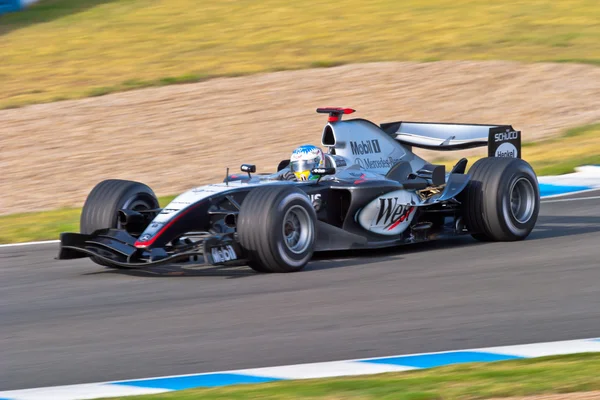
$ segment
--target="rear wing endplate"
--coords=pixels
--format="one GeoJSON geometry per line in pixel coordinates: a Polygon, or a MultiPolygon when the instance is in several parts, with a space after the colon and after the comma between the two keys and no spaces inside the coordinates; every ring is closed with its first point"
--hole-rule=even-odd
{"type": "Polygon", "coordinates": [[[439,123],[413,122],[393,122],[380,124],[381,129],[400,142],[406,145],[432,150],[445,151],[460,150],[488,146],[488,157],[502,157],[521,158],[521,132],[515,130],[509,125],[491,125],[469,124],[439,123]]]}

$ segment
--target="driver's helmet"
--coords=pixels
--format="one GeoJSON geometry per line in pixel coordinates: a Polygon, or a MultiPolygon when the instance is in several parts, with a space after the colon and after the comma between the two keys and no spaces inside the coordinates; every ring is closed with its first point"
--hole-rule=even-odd
{"type": "Polygon", "coordinates": [[[325,156],[323,152],[320,148],[313,145],[303,145],[294,150],[290,159],[290,169],[295,175],[298,181],[304,181],[318,179],[319,175],[313,175],[310,171],[314,168],[325,167],[325,156]]]}

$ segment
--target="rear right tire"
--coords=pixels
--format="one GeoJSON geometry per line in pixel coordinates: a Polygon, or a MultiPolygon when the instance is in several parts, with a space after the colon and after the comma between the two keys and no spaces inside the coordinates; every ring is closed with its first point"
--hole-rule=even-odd
{"type": "Polygon", "coordinates": [[[478,160],[467,173],[471,174],[471,179],[461,198],[463,202],[463,214],[466,226],[474,238],[483,241],[513,241],[525,239],[533,229],[537,220],[540,204],[539,189],[536,175],[531,166],[523,159],[489,157],[478,160]]]}

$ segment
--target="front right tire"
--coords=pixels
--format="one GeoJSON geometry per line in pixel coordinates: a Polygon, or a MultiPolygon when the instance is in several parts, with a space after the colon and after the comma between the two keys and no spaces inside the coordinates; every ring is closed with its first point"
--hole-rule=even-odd
{"type": "Polygon", "coordinates": [[[249,266],[257,272],[295,272],[304,268],[313,255],[316,232],[316,213],[313,206],[305,192],[293,186],[287,185],[270,185],[262,187],[257,187],[248,194],[242,203],[238,218],[237,231],[240,244],[245,250],[248,256],[249,266]]]}

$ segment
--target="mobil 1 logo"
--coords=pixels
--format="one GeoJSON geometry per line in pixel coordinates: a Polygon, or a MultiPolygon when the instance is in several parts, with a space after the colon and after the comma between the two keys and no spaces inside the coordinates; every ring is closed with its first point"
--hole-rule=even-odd
{"type": "Polygon", "coordinates": [[[513,130],[512,126],[500,126],[502,127],[491,128],[489,132],[488,145],[488,156],[492,157],[517,158],[521,158],[521,132],[513,130]]]}
{"type": "Polygon", "coordinates": [[[359,142],[357,141],[350,141],[351,151],[353,155],[361,155],[374,154],[381,153],[381,148],[378,139],[374,139],[370,140],[363,140],[359,142]]]}
{"type": "Polygon", "coordinates": [[[228,261],[232,261],[237,260],[238,257],[232,245],[221,245],[223,246],[218,246],[210,248],[211,254],[212,264],[222,264],[228,261]]]}

